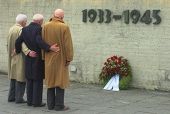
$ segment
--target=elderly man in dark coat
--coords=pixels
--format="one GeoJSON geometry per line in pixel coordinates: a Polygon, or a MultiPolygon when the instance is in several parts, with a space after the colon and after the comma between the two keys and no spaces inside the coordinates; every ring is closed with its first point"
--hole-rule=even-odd
{"type": "Polygon", "coordinates": [[[15,45],[16,51],[16,53],[20,53],[21,51],[21,46],[22,42],[26,42],[25,43],[29,49],[34,51],[37,53],[37,57],[34,57],[26,56],[25,61],[25,70],[26,76],[27,82],[26,80],[27,86],[27,105],[29,106],[40,107],[45,106],[45,103],[42,103],[42,92],[43,88],[44,70],[44,61],[42,61],[41,56],[41,49],[43,49],[48,52],[49,50],[53,51],[57,53],[59,50],[56,43],[51,46],[49,45],[44,42],[43,41],[41,37],[41,25],[43,22],[43,16],[40,14],[35,14],[33,17],[33,22],[31,22],[28,26],[23,28],[20,36],[16,41],[15,45]]]}

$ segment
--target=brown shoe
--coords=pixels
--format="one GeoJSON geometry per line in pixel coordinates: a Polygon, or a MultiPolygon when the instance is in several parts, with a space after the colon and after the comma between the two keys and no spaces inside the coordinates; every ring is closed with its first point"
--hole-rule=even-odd
{"type": "Polygon", "coordinates": [[[60,109],[55,108],[56,111],[65,111],[71,109],[67,106],[64,106],[64,108],[58,108],[60,109]]]}

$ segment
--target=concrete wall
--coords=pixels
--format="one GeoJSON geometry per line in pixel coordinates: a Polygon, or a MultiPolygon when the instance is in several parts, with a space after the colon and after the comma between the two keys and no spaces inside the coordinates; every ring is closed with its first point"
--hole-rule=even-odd
{"type": "Polygon", "coordinates": [[[76,66],[77,70],[76,72],[71,72],[71,80],[75,80],[80,82],[91,83],[98,83],[98,77],[102,67],[107,57],[109,57],[114,54],[118,55],[123,56],[128,59],[132,67],[133,73],[133,81],[132,86],[140,88],[155,89],[166,90],[170,90],[170,14],[169,16],[170,8],[170,0],[0,0],[0,12],[1,16],[0,21],[0,71],[7,71],[7,61],[6,42],[6,38],[8,31],[9,27],[14,24],[15,20],[15,16],[19,13],[25,13],[28,17],[30,23],[33,14],[38,13],[42,13],[47,21],[49,19],[53,11],[57,8],[61,8],[65,10],[65,21],[69,24],[72,34],[74,46],[75,53],[74,60],[72,63],[72,71],[76,66]],[[104,23],[97,23],[98,16],[96,21],[92,23],[88,22],[86,23],[82,22],[82,9],[109,9],[115,14],[121,15],[124,10],[129,10],[138,9],[142,15],[146,10],[154,10],[161,9],[160,15],[162,22],[158,25],[154,25],[153,22],[149,25],[139,22],[137,24],[133,24],[131,20],[129,24],[125,24],[123,19],[115,21],[115,20],[108,24],[104,23]]]}

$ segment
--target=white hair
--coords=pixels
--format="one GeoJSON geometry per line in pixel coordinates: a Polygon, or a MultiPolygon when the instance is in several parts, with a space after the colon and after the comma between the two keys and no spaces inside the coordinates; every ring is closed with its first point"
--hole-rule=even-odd
{"type": "Polygon", "coordinates": [[[16,18],[16,23],[21,23],[19,22],[27,21],[27,16],[23,14],[18,14],[16,18]]]}
{"type": "Polygon", "coordinates": [[[34,22],[35,21],[39,21],[44,19],[43,15],[41,14],[35,14],[33,17],[34,22]]]}

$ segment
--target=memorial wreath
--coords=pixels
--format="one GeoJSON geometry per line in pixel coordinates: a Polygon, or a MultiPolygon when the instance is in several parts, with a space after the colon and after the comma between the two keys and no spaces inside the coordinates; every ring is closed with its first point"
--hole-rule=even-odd
{"type": "Polygon", "coordinates": [[[101,72],[99,76],[99,79],[101,83],[105,85],[113,76],[119,75],[119,88],[122,89],[128,89],[129,86],[132,78],[131,68],[128,62],[128,60],[121,56],[119,57],[114,55],[114,56],[111,57],[107,59],[107,61],[105,62],[101,72]]]}

